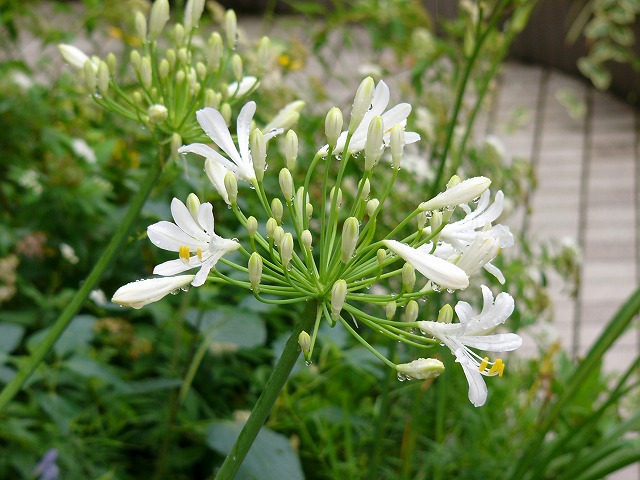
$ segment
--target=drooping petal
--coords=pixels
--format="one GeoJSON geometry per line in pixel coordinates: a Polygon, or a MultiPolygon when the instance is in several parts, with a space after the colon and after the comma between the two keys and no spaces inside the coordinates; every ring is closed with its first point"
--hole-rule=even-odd
{"type": "Polygon", "coordinates": [[[214,187],[218,192],[226,203],[231,204],[224,183],[224,178],[228,170],[222,165],[216,161],[210,158],[206,158],[204,171],[214,187]]]}
{"type": "Polygon", "coordinates": [[[237,166],[212,148],[205,144],[199,143],[192,143],[194,144],[185,145],[179,148],[178,152],[182,154],[191,153],[205,157],[205,159],[210,159],[218,163],[227,169],[235,172],[237,166]]]}
{"type": "Polygon", "coordinates": [[[488,391],[486,384],[481,373],[475,366],[470,364],[467,359],[461,351],[454,352],[456,358],[456,362],[460,363],[462,367],[469,386],[468,395],[469,400],[476,408],[484,405],[487,399],[488,391]]]}
{"type": "Polygon", "coordinates": [[[197,273],[192,283],[193,287],[198,287],[204,284],[212,267],[212,263],[206,262],[202,264],[200,269],[197,273]]]}
{"type": "Polygon", "coordinates": [[[164,262],[155,266],[153,273],[157,275],[166,276],[172,276],[189,270],[195,267],[189,263],[182,260],[183,259],[178,258],[164,262]]]}
{"type": "Polygon", "coordinates": [[[491,183],[491,180],[482,176],[467,179],[437,195],[430,200],[421,204],[420,207],[423,211],[435,210],[447,207],[454,207],[463,203],[467,203],[480,196],[485,191],[486,191],[491,183]]]}
{"type": "Polygon", "coordinates": [[[178,198],[173,198],[171,204],[171,211],[175,224],[188,235],[201,242],[207,242],[208,238],[206,234],[195,221],[193,217],[185,205],[178,198]]]}
{"type": "Polygon", "coordinates": [[[499,334],[480,336],[470,336],[466,335],[458,337],[459,341],[467,346],[490,352],[504,352],[516,350],[518,348],[522,345],[522,339],[519,335],[512,333],[502,333],[504,334],[499,334]]]}
{"type": "Polygon", "coordinates": [[[500,269],[499,269],[490,262],[487,262],[483,267],[486,271],[495,277],[499,282],[502,286],[505,282],[505,278],[500,269]]]}
{"type": "Polygon", "coordinates": [[[404,124],[412,109],[411,105],[407,103],[401,103],[396,105],[381,115],[383,120],[384,126],[385,131],[389,131],[395,125],[399,123],[404,124]]]}
{"type": "Polygon", "coordinates": [[[121,305],[128,306],[138,309],[145,305],[159,300],[168,294],[185,287],[191,283],[194,278],[194,275],[182,275],[178,276],[156,278],[141,280],[127,284],[119,288],[114,294],[112,298],[113,302],[121,305]]]}
{"type": "Polygon", "coordinates": [[[256,102],[250,101],[242,108],[238,116],[237,123],[237,134],[238,144],[240,151],[240,155],[243,161],[243,165],[252,167],[251,156],[249,150],[249,138],[252,120],[256,110],[256,102]]]}
{"type": "Polygon", "coordinates": [[[455,305],[454,309],[458,317],[461,325],[466,326],[473,316],[473,310],[470,304],[464,301],[460,301],[455,305]]]}

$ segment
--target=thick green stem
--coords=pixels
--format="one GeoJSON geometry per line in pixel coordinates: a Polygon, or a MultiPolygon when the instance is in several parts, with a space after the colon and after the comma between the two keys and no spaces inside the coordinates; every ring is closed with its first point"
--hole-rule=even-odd
{"type": "Polygon", "coordinates": [[[49,352],[83,305],[91,291],[95,288],[105,271],[120,251],[122,245],[127,236],[131,226],[135,220],[157,180],[162,169],[164,149],[160,148],[157,161],[153,163],[139,189],[133,198],[125,215],[118,229],[107,246],[104,252],[80,288],[51,328],[42,342],[38,346],[27,363],[23,365],[17,373],[5,387],[0,394],[0,412],[12,400],[49,352]]]}
{"type": "Polygon", "coordinates": [[[315,323],[318,304],[314,301],[309,301],[286,343],[285,348],[254,407],[248,419],[239,435],[232,449],[227,456],[215,478],[219,480],[229,480],[233,479],[272,409],[275,402],[286,382],[294,365],[300,354],[298,339],[300,332],[310,330],[315,323]]]}

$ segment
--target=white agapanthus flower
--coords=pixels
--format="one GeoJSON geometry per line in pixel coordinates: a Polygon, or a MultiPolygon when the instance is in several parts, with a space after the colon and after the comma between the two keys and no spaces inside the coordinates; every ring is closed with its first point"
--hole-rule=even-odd
{"type": "Polygon", "coordinates": [[[419,248],[414,248],[410,246],[394,240],[384,240],[383,242],[387,248],[401,257],[423,275],[440,287],[453,290],[462,289],[466,288],[470,282],[467,273],[463,270],[455,265],[443,259],[429,253],[419,248]]]}
{"type": "MultiPolygon", "coordinates": [[[[251,182],[255,182],[256,178],[249,146],[249,138],[251,130],[251,123],[256,110],[256,102],[250,101],[242,108],[237,119],[237,135],[238,147],[237,149],[224,119],[220,112],[213,108],[207,107],[196,112],[197,119],[203,130],[211,139],[227,156],[226,157],[208,145],[201,143],[195,143],[183,146],[178,149],[178,153],[194,153],[216,162],[232,173],[238,178],[251,182]]],[[[280,130],[274,130],[264,134],[265,141],[282,132],[280,130]]],[[[221,181],[213,184],[223,183],[224,174],[221,181]]]]}
{"type": "MultiPolygon", "coordinates": [[[[384,133],[383,138],[385,146],[389,146],[390,140],[390,133],[393,126],[399,123],[405,125],[412,108],[410,104],[406,103],[401,103],[386,111],[390,97],[390,93],[389,88],[384,81],[380,80],[374,92],[371,107],[365,114],[361,122],[354,132],[349,143],[348,151],[352,153],[362,151],[365,146],[370,122],[375,116],[382,116],[384,133]]],[[[335,155],[341,154],[345,146],[348,134],[348,131],[343,131],[338,138],[337,143],[333,151],[335,155]]],[[[404,141],[405,145],[417,142],[420,138],[419,134],[412,132],[404,132],[404,141]]],[[[325,154],[329,153],[327,144],[319,151],[325,154]]]]}
{"type": "Polygon", "coordinates": [[[153,273],[164,276],[172,276],[199,267],[200,269],[191,282],[192,286],[201,286],[205,281],[210,271],[216,264],[221,257],[227,253],[237,250],[241,246],[238,242],[220,237],[214,231],[213,206],[209,203],[200,204],[197,212],[194,216],[180,200],[174,198],[171,204],[171,211],[175,223],[163,221],[150,225],[147,229],[148,236],[152,243],[162,249],[179,253],[179,258],[165,262],[156,266],[153,273]]]}
{"type": "MultiPolygon", "coordinates": [[[[491,263],[501,249],[511,247],[514,243],[514,239],[508,227],[500,224],[496,225],[491,225],[502,213],[504,206],[504,195],[502,191],[497,192],[493,203],[490,204],[490,191],[488,190],[482,194],[474,211],[466,204],[459,205],[467,215],[457,222],[449,223],[443,228],[438,237],[440,243],[434,252],[436,256],[452,261],[470,275],[482,268],[494,276],[503,284],[505,279],[501,271],[491,263]]],[[[428,252],[432,251],[432,243],[421,246],[420,250],[428,252]]],[[[425,227],[425,233],[431,234],[431,227],[425,227]]]]}
{"type": "Polygon", "coordinates": [[[457,303],[455,310],[460,323],[445,323],[429,321],[418,321],[419,328],[426,334],[433,336],[449,348],[456,357],[456,361],[461,364],[469,385],[468,397],[472,404],[477,407],[483,405],[487,398],[487,389],[483,376],[503,375],[504,364],[500,358],[490,362],[488,357],[482,357],[470,348],[493,352],[503,352],[512,351],[520,347],[523,339],[518,335],[513,333],[490,334],[496,327],[504,323],[514,310],[514,300],[508,293],[502,292],[495,299],[490,289],[483,284],[482,288],[484,304],[482,310],[479,314],[474,314],[472,307],[466,302],[461,301],[457,303]]]}
{"type": "Polygon", "coordinates": [[[482,195],[490,187],[491,180],[486,177],[479,176],[464,180],[448,188],[428,201],[421,204],[420,207],[423,211],[435,210],[454,207],[465,204],[482,195]]]}
{"type": "Polygon", "coordinates": [[[112,298],[113,302],[121,305],[139,309],[146,305],[157,301],[169,294],[188,287],[194,279],[194,275],[177,275],[177,276],[153,278],[135,281],[120,287],[114,294],[112,298]]]}
{"type": "Polygon", "coordinates": [[[228,85],[228,96],[231,97],[237,96],[241,96],[245,94],[251,90],[255,86],[258,81],[256,77],[252,76],[244,76],[239,82],[233,82],[228,85]]]}

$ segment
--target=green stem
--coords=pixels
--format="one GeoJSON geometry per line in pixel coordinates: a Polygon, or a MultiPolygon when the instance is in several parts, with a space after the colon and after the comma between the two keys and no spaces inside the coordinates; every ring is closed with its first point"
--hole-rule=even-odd
{"type": "Polygon", "coordinates": [[[300,354],[298,339],[300,332],[310,330],[315,322],[318,305],[315,301],[309,301],[302,313],[299,321],[295,326],[286,344],[283,352],[265,386],[248,419],[238,437],[232,449],[227,456],[216,476],[216,480],[229,480],[233,479],[265,421],[286,382],[293,367],[300,354]]]}
{"type": "Polygon", "coordinates": [[[5,387],[0,394],[0,410],[1,412],[20,390],[49,352],[83,305],[91,291],[95,288],[105,271],[119,253],[131,227],[160,175],[164,161],[164,149],[160,147],[157,160],[151,166],[138,191],[133,198],[119,228],[114,235],[100,258],[80,288],[51,328],[42,342],[38,346],[27,363],[22,366],[17,373],[5,387]]]}

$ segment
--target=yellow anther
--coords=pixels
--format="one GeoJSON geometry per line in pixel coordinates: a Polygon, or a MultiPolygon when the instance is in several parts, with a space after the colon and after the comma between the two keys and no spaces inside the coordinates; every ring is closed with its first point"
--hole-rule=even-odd
{"type": "Polygon", "coordinates": [[[181,245],[179,249],[179,258],[183,260],[184,261],[189,262],[190,256],[190,251],[188,246],[185,245],[181,245]]]}
{"type": "Polygon", "coordinates": [[[494,364],[489,371],[489,375],[497,373],[499,377],[503,377],[502,376],[504,372],[505,365],[502,361],[501,359],[497,359],[494,364]]]}
{"type": "Polygon", "coordinates": [[[482,372],[485,370],[489,363],[489,358],[485,356],[479,367],[479,371],[482,372]]]}
{"type": "Polygon", "coordinates": [[[199,247],[196,251],[198,259],[200,260],[198,261],[202,261],[202,249],[200,248],[199,247]]]}

